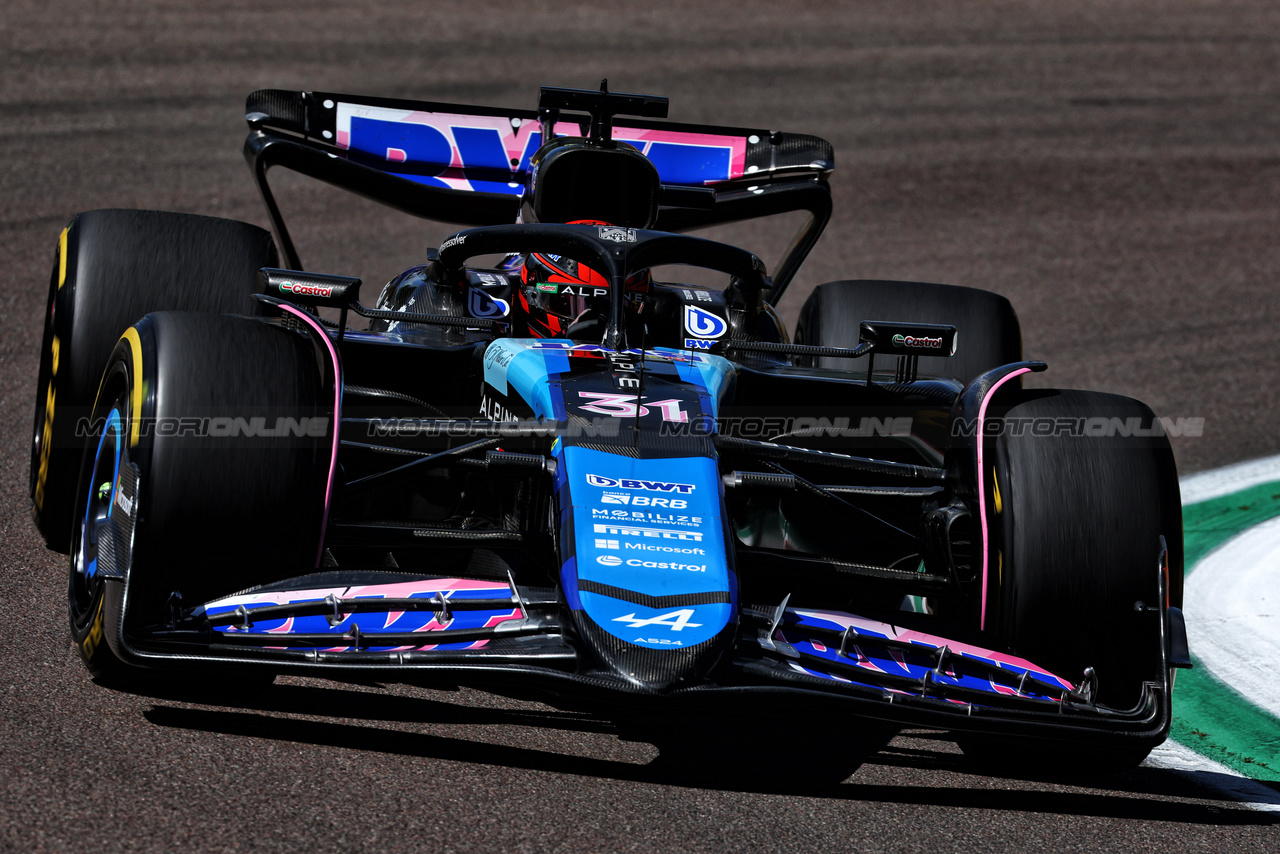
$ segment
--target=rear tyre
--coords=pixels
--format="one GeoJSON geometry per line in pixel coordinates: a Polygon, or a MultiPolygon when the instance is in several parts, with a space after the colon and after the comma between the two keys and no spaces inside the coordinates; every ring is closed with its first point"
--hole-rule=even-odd
{"type": "MultiPolygon", "coordinates": [[[[796,343],[835,347],[857,347],[861,322],[871,320],[949,324],[958,327],[958,342],[955,357],[919,357],[918,369],[921,373],[955,377],[965,383],[987,370],[1022,359],[1020,323],[1008,299],[996,294],[966,287],[925,283],[861,280],[847,280],[818,285],[802,307],[795,335],[796,343]]],[[[814,362],[817,367],[846,370],[865,369],[866,359],[854,360],[819,356],[814,362]]]]}
{"type": "Polygon", "coordinates": [[[85,438],[76,431],[93,406],[104,366],[123,330],[148,312],[163,310],[256,314],[257,269],[276,265],[276,252],[269,232],[245,223],[188,214],[129,210],[101,210],[78,214],[60,239],[51,275],[35,407],[30,482],[34,521],[50,548],[67,553],[74,524],[72,513],[85,438]]]}
{"type": "MultiPolygon", "coordinates": [[[[1170,605],[1181,605],[1183,561],[1179,489],[1172,451],[1151,409],[1136,400],[1098,392],[1048,390],[1011,392],[994,398],[992,409],[1005,425],[999,436],[987,440],[986,508],[991,540],[988,554],[991,571],[985,623],[1011,651],[1077,684],[1088,666],[1097,674],[1097,703],[1125,711],[1140,702],[1144,682],[1163,680],[1159,611],[1138,610],[1136,603],[1154,607],[1159,601],[1158,556],[1162,534],[1168,547],[1170,605]]],[[[960,742],[967,754],[1010,765],[1043,761],[1053,745],[966,735],[960,742]]],[[[1152,745],[1115,749],[1056,746],[1075,770],[1109,772],[1137,766],[1152,745]]]]}
{"type": "Polygon", "coordinates": [[[171,593],[178,591],[184,608],[315,568],[320,543],[332,450],[332,376],[323,374],[314,343],[302,334],[248,318],[184,313],[155,313],[136,324],[118,344],[109,361],[94,417],[105,426],[84,458],[71,563],[70,604],[72,634],[90,670],[101,679],[121,672],[107,646],[92,640],[101,633],[101,596],[123,587],[119,583],[95,581],[91,562],[122,502],[116,498],[120,466],[137,465],[138,482],[124,630],[160,624],[168,618],[171,593]]]}

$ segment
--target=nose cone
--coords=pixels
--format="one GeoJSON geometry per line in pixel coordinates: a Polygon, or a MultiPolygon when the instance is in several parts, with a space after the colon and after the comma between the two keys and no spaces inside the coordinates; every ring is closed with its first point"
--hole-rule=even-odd
{"type": "Polygon", "coordinates": [[[603,668],[639,688],[661,691],[697,683],[715,666],[734,636],[734,606],[729,593],[668,597],[668,601],[652,601],[642,604],[626,600],[647,598],[628,591],[587,582],[577,593],[583,608],[574,610],[575,623],[580,636],[603,668]]]}
{"type": "Polygon", "coordinates": [[[562,585],[571,608],[578,634],[601,668],[641,688],[660,691],[697,682],[711,670],[732,641],[736,626],[736,578],[733,572],[717,461],[705,456],[648,458],[623,456],[597,448],[570,446],[563,449],[564,464],[558,470],[561,523],[562,585]]]}

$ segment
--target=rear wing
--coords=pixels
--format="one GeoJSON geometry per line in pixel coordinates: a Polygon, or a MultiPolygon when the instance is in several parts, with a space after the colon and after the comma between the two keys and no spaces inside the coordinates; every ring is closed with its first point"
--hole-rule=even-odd
{"type": "MultiPolygon", "coordinates": [[[[558,136],[586,136],[591,116],[425,102],[314,92],[259,90],[247,97],[246,118],[251,128],[244,152],[264,197],[287,266],[303,269],[266,179],[268,168],[282,165],[418,217],[467,226],[513,223],[518,219],[531,157],[542,144],[544,119],[558,136]]],[[[776,302],[829,220],[831,208],[828,178],[835,165],[832,145],[819,137],[746,128],[695,125],[620,116],[613,121],[612,138],[633,145],[655,165],[662,183],[657,229],[676,231],[794,211],[810,213],[775,271],[769,302],[776,302]]]]}

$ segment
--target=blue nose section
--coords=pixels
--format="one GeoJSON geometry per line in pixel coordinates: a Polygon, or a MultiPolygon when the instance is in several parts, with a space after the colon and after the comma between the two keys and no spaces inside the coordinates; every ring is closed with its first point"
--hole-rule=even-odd
{"type": "Polygon", "coordinates": [[[607,669],[639,685],[657,690],[693,682],[714,665],[735,632],[737,602],[736,577],[731,566],[717,461],[704,456],[638,459],[584,447],[565,447],[560,468],[562,580],[577,627],[607,669]]]}

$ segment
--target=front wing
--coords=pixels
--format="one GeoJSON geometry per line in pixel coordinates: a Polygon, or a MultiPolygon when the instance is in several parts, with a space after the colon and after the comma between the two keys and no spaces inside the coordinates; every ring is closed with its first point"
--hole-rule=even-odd
{"type": "Polygon", "coordinates": [[[1136,707],[1122,711],[1093,703],[1089,678],[1075,684],[1017,657],[847,613],[779,605],[742,608],[734,650],[703,683],[658,693],[589,666],[590,658],[577,647],[562,598],[555,589],[517,586],[514,581],[417,577],[401,574],[334,570],[289,580],[185,610],[175,603],[166,624],[126,630],[127,579],[108,577],[104,626],[107,642],[122,661],[144,667],[254,667],[343,678],[460,683],[542,689],[599,703],[658,704],[666,708],[729,705],[741,711],[758,702],[806,713],[861,716],[909,725],[1118,745],[1151,746],[1165,740],[1171,719],[1167,606],[1151,610],[1160,619],[1164,680],[1147,683],[1136,707]]]}

